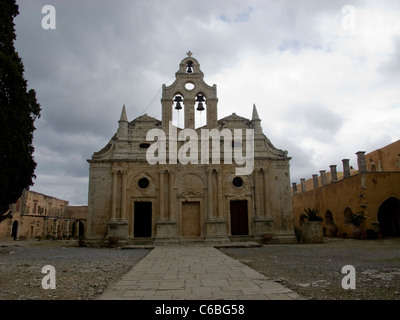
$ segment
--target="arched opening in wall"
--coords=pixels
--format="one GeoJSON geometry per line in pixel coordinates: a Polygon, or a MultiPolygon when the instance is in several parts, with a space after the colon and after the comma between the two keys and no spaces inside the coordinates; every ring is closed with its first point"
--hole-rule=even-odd
{"type": "Polygon", "coordinates": [[[187,60],[186,69],[186,73],[189,73],[190,74],[194,72],[194,68],[193,61],[189,60],[188,62],[187,60]]]}
{"type": "Polygon", "coordinates": [[[327,210],[325,216],[325,221],[327,225],[333,225],[334,223],[334,221],[332,213],[330,210],[327,210]]]}
{"type": "Polygon", "coordinates": [[[17,240],[18,236],[18,222],[19,221],[15,220],[12,225],[12,229],[11,236],[13,239],[13,240],[17,240]]]}
{"type": "Polygon", "coordinates": [[[184,120],[184,109],[185,111],[184,99],[182,95],[180,94],[176,94],[173,99],[172,112],[172,120],[175,126],[179,128],[183,129],[185,125],[184,120]]]}
{"type": "Polygon", "coordinates": [[[84,235],[84,225],[81,221],[77,220],[72,225],[72,230],[71,235],[74,237],[83,237],[84,235]]]}
{"type": "Polygon", "coordinates": [[[390,197],[381,204],[378,211],[378,216],[377,216],[381,232],[384,237],[400,237],[400,200],[394,197],[390,197]]]}
{"type": "Polygon", "coordinates": [[[377,171],[376,166],[373,162],[371,165],[371,172],[376,172],[377,171]]]}
{"type": "Polygon", "coordinates": [[[83,222],[79,221],[78,228],[78,235],[79,237],[83,237],[84,235],[84,226],[83,222]]]}
{"type": "Polygon", "coordinates": [[[207,115],[206,98],[204,94],[200,93],[199,92],[196,96],[194,109],[195,107],[195,128],[204,127],[207,123],[207,115]]]}
{"type": "Polygon", "coordinates": [[[346,207],[344,211],[344,223],[346,224],[350,224],[352,221],[352,217],[353,213],[351,209],[348,207],[346,207]]]}

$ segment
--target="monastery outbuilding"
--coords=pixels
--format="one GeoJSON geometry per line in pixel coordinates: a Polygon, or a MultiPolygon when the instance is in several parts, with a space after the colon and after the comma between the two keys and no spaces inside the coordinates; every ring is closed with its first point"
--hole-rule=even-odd
{"type": "Polygon", "coordinates": [[[291,197],[288,153],[274,147],[262,131],[261,120],[254,105],[251,120],[234,114],[217,120],[218,102],[216,85],[210,86],[203,81],[204,75],[197,60],[189,52],[181,62],[174,82],[169,86],[163,85],[161,102],[162,112],[162,121],[145,114],[129,122],[124,106],[120,118],[117,132],[103,149],[94,153],[90,160],[87,237],[88,241],[100,243],[117,236],[120,242],[165,244],[193,242],[220,243],[235,241],[263,241],[264,234],[272,234],[274,243],[295,243],[291,197]],[[206,123],[197,127],[199,120],[204,119],[206,123]],[[183,122],[177,115],[183,116],[183,122]]]}
{"type": "Polygon", "coordinates": [[[353,227],[352,218],[354,214],[361,214],[364,218],[361,223],[361,238],[400,237],[400,139],[386,146],[368,153],[364,151],[357,151],[357,157],[358,171],[350,165],[349,159],[343,159],[343,172],[337,172],[337,165],[330,165],[330,172],[320,170],[320,175],[314,174],[310,180],[301,179],[300,189],[293,182],[293,208],[296,227],[300,229],[301,216],[306,208],[316,208],[324,219],[323,224],[327,236],[340,236],[344,237],[351,236],[353,227]]]}

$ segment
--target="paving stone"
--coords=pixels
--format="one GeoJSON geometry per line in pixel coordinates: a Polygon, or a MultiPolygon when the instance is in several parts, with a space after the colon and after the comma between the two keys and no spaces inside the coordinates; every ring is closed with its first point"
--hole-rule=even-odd
{"type": "Polygon", "coordinates": [[[202,279],[201,282],[202,286],[207,287],[224,286],[228,286],[230,285],[227,279],[202,279]]]}
{"type": "Polygon", "coordinates": [[[205,299],[209,300],[224,299],[245,299],[254,300],[283,299],[304,299],[302,297],[285,287],[268,279],[261,274],[242,263],[227,256],[213,247],[199,246],[161,246],[155,248],[129,271],[121,280],[106,290],[98,299],[143,299],[147,300],[158,299],[170,300],[205,299]]]}
{"type": "Polygon", "coordinates": [[[123,294],[124,297],[135,296],[150,296],[155,295],[155,294],[157,290],[155,289],[144,289],[146,290],[138,289],[134,289],[132,290],[126,290],[123,294]]]}

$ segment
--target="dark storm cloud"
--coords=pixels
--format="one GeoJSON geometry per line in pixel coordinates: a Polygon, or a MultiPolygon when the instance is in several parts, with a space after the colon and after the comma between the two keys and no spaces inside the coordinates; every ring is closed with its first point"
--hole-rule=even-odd
{"type": "MultiPolygon", "coordinates": [[[[180,62],[190,49],[199,60],[207,82],[214,83],[213,78],[227,70],[235,70],[242,61],[257,56],[267,61],[272,53],[285,51],[300,52],[305,48],[319,49],[325,46],[319,25],[321,16],[340,25],[341,9],[348,2],[311,0],[303,1],[238,1],[200,1],[120,0],[116,2],[101,0],[31,0],[19,0],[20,14],[15,20],[17,35],[16,48],[23,60],[28,85],[36,90],[38,99],[42,107],[42,117],[37,123],[35,135],[35,156],[38,162],[36,187],[55,196],[65,196],[81,205],[87,191],[88,166],[86,159],[103,147],[117,130],[122,104],[126,105],[129,121],[145,112],[157,118],[161,118],[160,101],[162,84],[173,78],[180,62]],[[56,9],[56,30],[42,30],[41,23],[43,16],[41,10],[44,5],[53,5],[56,9]]],[[[283,125],[290,121],[298,125],[298,133],[306,137],[315,136],[320,140],[330,140],[342,128],[343,120],[334,110],[318,106],[288,107],[283,125]]],[[[280,148],[288,149],[292,158],[292,168],[309,169],[311,156],[316,150],[301,148],[289,138],[273,141],[280,148]]],[[[224,105],[234,105],[235,101],[228,101],[234,93],[228,89],[225,96],[220,96],[220,115],[227,111],[232,112],[229,107],[223,110],[224,105]]],[[[238,75],[243,79],[258,77],[257,70],[251,74],[238,75]]],[[[351,1],[356,8],[365,7],[365,1],[351,1]]],[[[265,65],[259,65],[259,72],[265,72],[265,65]]],[[[389,67],[397,66],[394,58],[389,67]]],[[[390,1],[385,1],[389,7],[394,4],[390,1]]]]}

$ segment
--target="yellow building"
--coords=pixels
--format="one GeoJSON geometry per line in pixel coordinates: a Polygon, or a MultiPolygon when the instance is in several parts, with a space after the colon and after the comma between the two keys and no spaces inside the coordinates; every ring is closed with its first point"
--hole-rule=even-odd
{"type": "Polygon", "coordinates": [[[320,171],[320,175],[313,175],[313,179],[306,180],[302,178],[299,189],[296,183],[292,184],[292,196],[295,225],[299,227],[300,217],[306,208],[317,208],[324,219],[323,224],[329,237],[330,225],[336,224],[339,236],[350,235],[352,229],[351,216],[356,213],[362,213],[365,218],[361,224],[362,232],[362,238],[377,234],[385,237],[400,236],[400,140],[391,144],[367,154],[363,152],[357,152],[358,160],[358,170],[351,170],[348,159],[343,159],[343,172],[336,172],[336,165],[331,165],[329,174],[324,170],[320,171]]]}
{"type": "Polygon", "coordinates": [[[14,204],[9,207],[12,213],[10,219],[3,220],[0,224],[0,239],[7,240],[12,239],[16,240],[31,239],[60,239],[72,236],[84,236],[85,232],[87,216],[87,206],[70,206],[68,201],[49,196],[33,191],[29,191],[25,190],[19,200],[14,204]]]}

